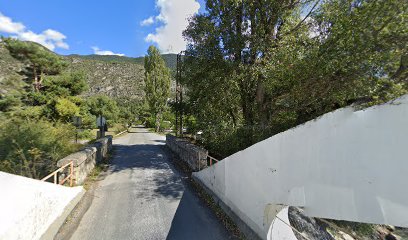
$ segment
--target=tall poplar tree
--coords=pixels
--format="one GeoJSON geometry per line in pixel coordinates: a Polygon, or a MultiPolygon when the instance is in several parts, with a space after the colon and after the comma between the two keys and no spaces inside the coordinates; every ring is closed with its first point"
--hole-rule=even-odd
{"type": "Polygon", "coordinates": [[[149,106],[151,112],[155,115],[156,119],[156,131],[160,131],[160,124],[163,112],[166,106],[167,102],[170,92],[170,77],[171,79],[170,71],[167,67],[161,55],[159,50],[154,46],[150,46],[144,60],[145,76],[144,80],[145,82],[145,89],[146,99],[149,106]]]}

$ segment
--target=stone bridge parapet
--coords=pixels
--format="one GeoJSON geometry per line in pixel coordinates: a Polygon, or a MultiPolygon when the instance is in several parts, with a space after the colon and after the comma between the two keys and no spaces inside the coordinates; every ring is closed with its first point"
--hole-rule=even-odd
{"type": "MultiPolygon", "coordinates": [[[[92,170],[96,164],[101,162],[108,157],[108,153],[112,150],[112,136],[107,136],[102,138],[87,146],[83,148],[79,151],[69,155],[62,159],[57,162],[57,166],[60,167],[65,165],[72,161],[73,161],[74,173],[75,184],[80,185],[83,183],[87,176],[92,170]]],[[[60,176],[64,178],[64,175],[60,176]]]]}
{"type": "Polygon", "coordinates": [[[207,161],[208,151],[205,149],[195,145],[184,139],[178,138],[174,136],[170,135],[166,135],[166,144],[170,149],[172,151],[178,155],[180,159],[188,164],[193,171],[199,171],[207,167],[207,161]]]}

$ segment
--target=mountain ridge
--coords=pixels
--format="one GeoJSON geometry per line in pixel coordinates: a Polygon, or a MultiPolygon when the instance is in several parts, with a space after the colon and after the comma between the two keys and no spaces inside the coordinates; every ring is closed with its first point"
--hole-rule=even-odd
{"type": "MultiPolygon", "coordinates": [[[[104,55],[90,54],[86,55],[74,54],[70,54],[68,55],[61,55],[59,56],[65,57],[69,57],[80,58],[90,60],[92,60],[110,62],[123,62],[134,63],[144,65],[144,58],[143,56],[139,57],[117,56],[119,55],[104,55]]],[[[167,54],[162,54],[162,56],[168,68],[172,70],[176,70],[176,58],[177,54],[169,53],[167,54]]]]}
{"type": "MultiPolygon", "coordinates": [[[[65,71],[78,71],[82,72],[86,75],[89,88],[83,95],[88,96],[101,94],[118,99],[118,98],[131,100],[142,101],[144,94],[144,57],[138,57],[136,58],[124,56],[110,55],[94,55],[96,54],[86,55],[73,54],[67,55],[60,55],[54,52],[53,53],[61,57],[68,65],[65,71]]],[[[10,80],[23,82],[24,77],[20,74],[27,65],[23,62],[12,57],[10,53],[4,45],[0,41],[0,89],[6,89],[6,85],[10,80]]],[[[176,67],[176,54],[162,54],[163,58],[170,69],[174,74],[176,67]]],[[[48,51],[51,51],[38,43],[28,42],[41,46],[48,51]]],[[[175,85],[173,80],[172,85],[175,85]]]]}

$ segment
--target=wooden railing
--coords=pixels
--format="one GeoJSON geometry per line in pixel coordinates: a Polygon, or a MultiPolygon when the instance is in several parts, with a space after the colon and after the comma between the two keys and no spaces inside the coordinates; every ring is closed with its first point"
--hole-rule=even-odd
{"type": "Polygon", "coordinates": [[[42,179],[41,180],[41,181],[45,181],[52,177],[53,177],[53,180],[54,184],[58,184],[63,185],[68,179],[70,180],[69,184],[71,188],[73,185],[74,172],[73,165],[73,161],[70,161],[70,162],[61,167],[52,173],[42,179]],[[64,171],[66,167],[67,167],[70,166],[70,168],[68,176],[66,177],[58,183],[58,173],[64,171]]]}
{"type": "Polygon", "coordinates": [[[216,163],[220,161],[216,159],[208,155],[207,154],[207,159],[209,159],[209,166],[211,166],[215,163],[212,162],[214,162],[216,163]]]}

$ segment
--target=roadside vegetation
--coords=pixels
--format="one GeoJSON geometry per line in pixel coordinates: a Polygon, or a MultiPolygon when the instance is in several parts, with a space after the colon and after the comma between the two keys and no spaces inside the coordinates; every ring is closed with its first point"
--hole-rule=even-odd
{"type": "Polygon", "coordinates": [[[200,142],[216,156],[225,157],[264,139],[339,108],[353,104],[358,104],[363,107],[386,102],[408,92],[407,76],[408,56],[407,48],[408,26],[407,18],[408,6],[407,1],[389,0],[370,1],[360,0],[293,1],[289,0],[267,1],[237,1],[209,0],[205,4],[207,11],[192,17],[184,35],[189,44],[184,57],[184,72],[182,81],[187,95],[187,102],[183,111],[187,114],[187,128],[192,134],[200,130],[204,133],[200,142]]]}
{"type": "Polygon", "coordinates": [[[5,38],[0,42],[3,62],[9,62],[11,66],[0,69],[0,73],[6,77],[0,79],[0,170],[37,178],[54,169],[55,161],[78,148],[74,141],[75,131],[72,118],[76,116],[81,117],[83,130],[77,133],[80,139],[92,139],[95,134],[95,117],[101,114],[107,118],[109,130],[120,133],[133,121],[162,132],[173,129],[175,120],[174,109],[182,107],[184,115],[183,122],[189,133],[203,132],[199,142],[217,157],[225,157],[264,139],[339,108],[353,104],[364,107],[389,101],[408,92],[407,14],[408,4],[397,0],[382,0],[376,1],[354,0],[337,1],[333,0],[317,1],[308,0],[242,1],[207,0],[206,11],[192,17],[184,35],[189,44],[183,56],[182,84],[185,92],[185,101],[182,106],[176,106],[170,101],[174,92],[170,92],[175,66],[175,54],[162,55],[155,47],[150,47],[145,58],[126,58],[115,56],[59,56],[35,43],[5,38]]]}
{"type": "Polygon", "coordinates": [[[76,128],[73,123],[73,117],[80,117],[82,121],[81,129],[78,133],[79,139],[94,139],[96,135],[93,131],[96,127],[95,122],[96,116],[102,115],[107,119],[108,127],[115,132],[121,132],[129,125],[136,111],[131,101],[110,98],[104,95],[95,95],[87,98],[83,94],[88,88],[86,72],[69,69],[67,63],[63,58],[35,43],[6,38],[2,38],[1,44],[8,50],[11,56],[24,64],[16,76],[12,76],[2,82],[2,89],[0,93],[0,171],[4,171],[38,179],[43,177],[56,168],[56,161],[77,150],[81,145],[75,143],[76,128]]]}
{"type": "Polygon", "coordinates": [[[144,66],[145,70],[145,77],[144,79],[145,85],[144,89],[145,93],[145,103],[141,107],[139,112],[140,118],[148,128],[154,128],[156,132],[161,132],[172,129],[174,125],[175,118],[169,106],[171,78],[171,70],[167,67],[165,62],[158,49],[153,46],[149,46],[148,53],[145,57],[145,62],[144,66]]]}

